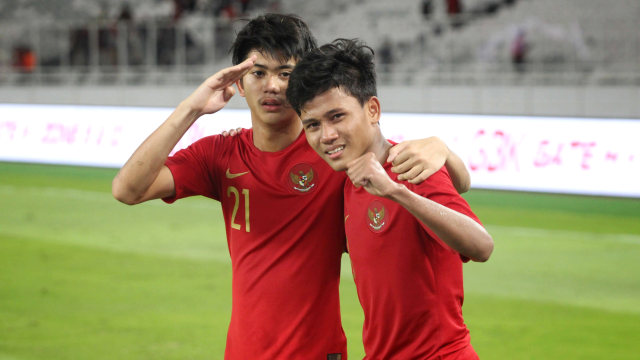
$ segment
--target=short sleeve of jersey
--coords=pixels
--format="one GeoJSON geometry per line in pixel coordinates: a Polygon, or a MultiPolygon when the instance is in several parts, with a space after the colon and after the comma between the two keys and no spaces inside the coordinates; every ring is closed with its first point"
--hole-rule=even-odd
{"type": "MultiPolygon", "coordinates": [[[[440,169],[421,184],[413,185],[410,188],[413,192],[469,217],[481,225],[479,218],[475,215],[466,201],[456,190],[445,166],[440,169]]],[[[423,228],[433,237],[438,238],[426,225],[422,224],[423,228]]],[[[461,255],[464,262],[469,259],[461,255]]]]}
{"type": "Polygon", "coordinates": [[[175,189],[175,195],[172,197],[162,198],[166,203],[172,203],[178,199],[196,195],[202,195],[216,200],[220,199],[219,181],[218,174],[221,174],[220,169],[224,166],[220,164],[221,162],[221,156],[224,152],[224,139],[220,134],[203,138],[195,142],[188,147],[179,151],[167,159],[165,164],[170,170],[174,179],[175,189]]]}

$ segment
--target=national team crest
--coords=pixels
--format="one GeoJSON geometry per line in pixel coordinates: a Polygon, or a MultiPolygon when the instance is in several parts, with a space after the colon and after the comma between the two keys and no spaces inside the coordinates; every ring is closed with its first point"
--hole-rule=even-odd
{"type": "Polygon", "coordinates": [[[306,193],[312,190],[316,187],[316,174],[310,164],[302,163],[294,166],[289,172],[289,178],[290,184],[294,190],[299,192],[306,193]]]}
{"type": "Polygon", "coordinates": [[[371,202],[367,209],[368,223],[370,230],[374,232],[380,232],[384,230],[387,224],[387,218],[386,209],[383,204],[379,201],[375,200],[376,201],[371,202]]]}

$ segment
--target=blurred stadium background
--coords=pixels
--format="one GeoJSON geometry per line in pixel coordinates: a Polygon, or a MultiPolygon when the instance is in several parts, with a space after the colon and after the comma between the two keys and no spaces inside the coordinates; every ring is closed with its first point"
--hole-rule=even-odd
{"type": "MultiPolygon", "coordinates": [[[[298,14],[306,20],[321,43],[340,37],[360,37],[376,50],[381,96],[385,110],[398,113],[471,115],[476,123],[493,116],[526,116],[547,126],[547,119],[572,118],[580,128],[581,119],[601,118],[603,142],[628,144],[624,168],[600,167],[603,189],[622,178],[640,194],[640,152],[632,139],[640,133],[607,133],[606,121],[626,120],[636,127],[640,118],[640,2],[636,0],[331,0],[323,1],[277,0],[0,0],[0,105],[13,104],[37,108],[40,104],[152,108],[172,108],[208,75],[231,63],[227,50],[243,19],[268,11],[298,14]]],[[[4,161],[0,170],[0,360],[39,359],[222,359],[230,307],[230,270],[221,212],[217,203],[195,197],[168,207],[156,201],[131,208],[117,203],[109,193],[115,169],[4,161]]],[[[465,316],[476,348],[482,359],[637,359],[640,347],[640,202],[637,195],[610,197],[505,191],[474,188],[465,197],[496,239],[496,252],[487,264],[465,264],[465,316]]],[[[353,360],[363,356],[360,340],[362,317],[345,255],[341,289],[344,325],[349,341],[349,355],[353,360]]],[[[0,111],[0,153],[13,155],[15,125],[33,120],[0,111]]],[[[236,96],[228,107],[246,110],[243,99],[236,96]]],[[[579,183],[592,175],[576,173],[567,181],[579,183]]]]}

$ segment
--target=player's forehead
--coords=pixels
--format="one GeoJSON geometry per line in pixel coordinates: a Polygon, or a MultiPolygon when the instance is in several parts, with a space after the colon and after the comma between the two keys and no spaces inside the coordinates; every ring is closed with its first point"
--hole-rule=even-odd
{"type": "Polygon", "coordinates": [[[347,111],[355,112],[362,108],[357,99],[341,87],[333,87],[316,95],[310,100],[303,105],[300,117],[303,121],[326,119],[337,113],[347,111]]]}
{"type": "Polygon", "coordinates": [[[293,68],[297,64],[297,59],[293,57],[287,57],[283,56],[279,53],[273,53],[260,49],[253,49],[248,52],[246,59],[252,56],[256,56],[256,64],[268,65],[270,67],[281,67],[285,66],[293,68]]]}

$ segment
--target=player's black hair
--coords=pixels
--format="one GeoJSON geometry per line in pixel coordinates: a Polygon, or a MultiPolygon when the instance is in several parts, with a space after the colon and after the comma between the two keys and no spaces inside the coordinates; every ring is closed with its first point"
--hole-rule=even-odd
{"type": "Polygon", "coordinates": [[[357,39],[336,39],[332,43],[326,44],[308,53],[296,65],[290,77],[286,93],[287,99],[295,111],[300,115],[303,106],[317,96],[334,88],[340,88],[349,95],[355,97],[362,106],[373,96],[377,96],[376,78],[373,49],[357,39]]]}
{"type": "Polygon", "coordinates": [[[291,59],[299,60],[309,51],[316,48],[317,44],[306,23],[300,18],[294,15],[267,13],[251,20],[241,29],[231,47],[232,59],[233,64],[236,65],[244,61],[252,50],[256,50],[275,59],[282,61],[287,61],[291,59]]]}

